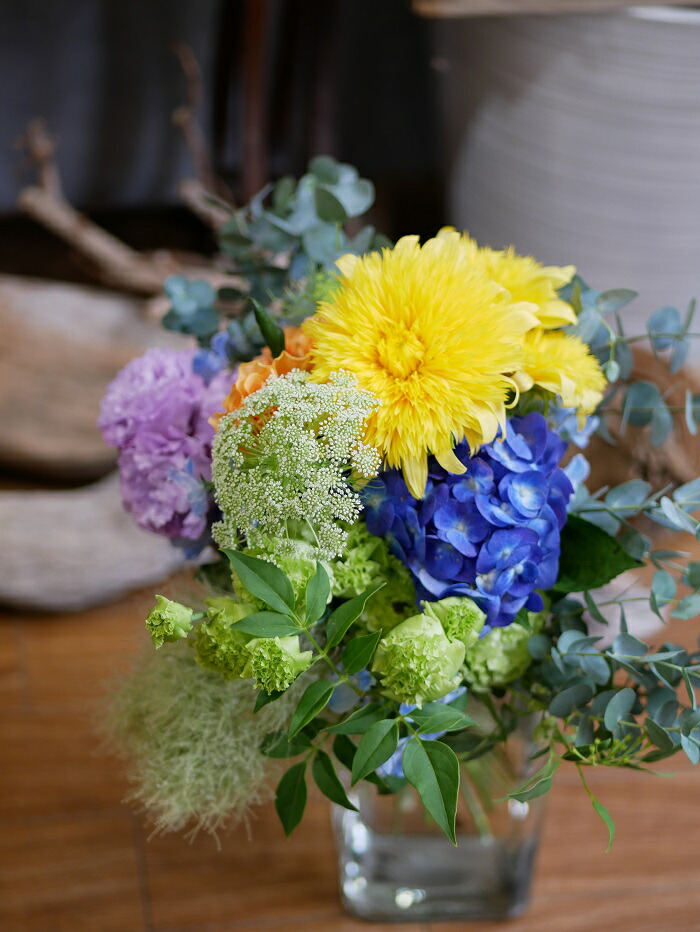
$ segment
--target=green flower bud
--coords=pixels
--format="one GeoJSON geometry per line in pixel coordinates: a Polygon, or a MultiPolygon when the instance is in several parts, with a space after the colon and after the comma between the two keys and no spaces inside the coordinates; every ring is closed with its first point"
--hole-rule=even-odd
{"type": "Polygon", "coordinates": [[[460,678],[458,674],[465,655],[465,647],[461,641],[448,639],[439,621],[425,615],[416,615],[398,624],[379,642],[372,667],[373,672],[381,677],[384,696],[399,701],[421,705],[425,701],[441,698],[459,685],[460,678]]]}
{"type": "Polygon", "coordinates": [[[424,614],[439,621],[448,637],[452,640],[460,640],[468,649],[477,642],[480,632],[484,625],[486,616],[472,599],[465,597],[450,597],[434,602],[422,602],[424,614]]]}
{"type": "Polygon", "coordinates": [[[200,623],[197,629],[195,640],[195,646],[197,662],[204,668],[219,673],[227,679],[237,679],[250,677],[250,654],[247,647],[251,637],[231,627],[234,622],[252,613],[251,607],[228,599],[208,599],[210,621],[200,623]],[[219,610],[210,603],[229,603],[219,610]]]}
{"type": "Polygon", "coordinates": [[[178,602],[172,601],[160,595],[156,595],[156,605],[147,616],[146,625],[156,649],[160,648],[165,642],[174,642],[181,638],[186,638],[192,627],[192,610],[178,602]]]}
{"type": "Polygon", "coordinates": [[[209,618],[213,620],[219,615],[223,615],[226,621],[231,625],[235,622],[251,614],[251,608],[250,604],[240,602],[232,597],[213,597],[204,600],[208,607],[207,612],[209,618]]]}
{"type": "Polygon", "coordinates": [[[268,693],[285,690],[294,682],[296,678],[310,666],[313,658],[312,651],[301,651],[299,637],[293,635],[282,638],[254,638],[246,645],[250,656],[250,669],[258,687],[268,693]]]}

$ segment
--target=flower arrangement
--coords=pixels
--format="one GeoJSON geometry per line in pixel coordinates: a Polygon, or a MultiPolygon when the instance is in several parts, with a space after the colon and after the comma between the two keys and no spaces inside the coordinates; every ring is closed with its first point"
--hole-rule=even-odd
{"type": "MultiPolygon", "coordinates": [[[[624,591],[601,597],[599,589],[626,571],[655,568],[648,599],[653,612],[689,620],[700,613],[700,565],[678,549],[654,549],[647,523],[700,538],[700,480],[656,490],[642,478],[590,493],[584,448],[594,431],[613,442],[613,432],[647,431],[653,444],[665,442],[679,413],[694,436],[700,419],[700,398],[689,393],[681,413],[671,409],[652,382],[631,380],[633,347],[641,337],[625,335],[617,313],[635,294],[624,289],[594,292],[569,268],[544,267],[533,259],[480,247],[467,236],[446,228],[424,243],[409,235],[392,245],[368,226],[350,238],[344,224],[371,205],[372,187],[349,167],[321,157],[297,185],[287,178],[232,216],[221,232],[222,250],[249,281],[249,293],[176,279],[167,284],[173,306],[163,323],[198,339],[196,351],[153,350],[127,366],[107,390],[100,421],[106,440],[119,448],[124,504],[140,525],[198,556],[201,589],[191,607],[161,596],[145,622],[158,653],[141,664],[114,700],[111,727],[135,761],[136,796],[150,806],[162,828],[179,828],[192,818],[211,830],[261,799],[280,762],[289,762],[276,785],[275,805],[287,834],[302,820],[309,776],[335,804],[355,808],[349,787],[367,780],[383,795],[413,785],[431,817],[453,843],[461,766],[502,745],[524,717],[536,716],[536,752],[529,778],[510,795],[522,803],[546,792],[560,763],[571,762],[613,838],[613,820],[585,783],[588,767],[613,766],[642,770],[679,752],[700,762],[700,656],[669,642],[654,649],[627,630],[624,591]],[[615,610],[616,635],[602,635],[615,610]]],[[[668,307],[651,316],[646,337],[674,372],[683,364],[695,309],[684,316],[668,307]]]]}

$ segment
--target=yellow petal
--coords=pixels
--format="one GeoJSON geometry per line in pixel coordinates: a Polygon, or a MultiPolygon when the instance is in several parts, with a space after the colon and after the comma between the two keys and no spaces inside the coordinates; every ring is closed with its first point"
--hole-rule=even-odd
{"type": "Polygon", "coordinates": [[[403,460],[402,464],[403,476],[410,494],[417,499],[421,499],[424,494],[428,476],[427,455],[423,454],[403,460]]]}
{"type": "Polygon", "coordinates": [[[557,290],[570,283],[576,272],[576,267],[572,265],[563,267],[551,266],[546,266],[541,269],[541,273],[548,278],[557,290]]]}
{"type": "Polygon", "coordinates": [[[456,456],[452,449],[447,449],[434,454],[439,464],[447,471],[456,475],[463,475],[466,471],[466,467],[456,456]]]}

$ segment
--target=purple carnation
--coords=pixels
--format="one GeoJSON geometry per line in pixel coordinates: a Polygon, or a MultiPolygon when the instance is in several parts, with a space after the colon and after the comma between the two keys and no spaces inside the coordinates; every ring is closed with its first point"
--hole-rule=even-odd
{"type": "Polygon", "coordinates": [[[121,491],[125,507],[139,526],[177,541],[198,541],[206,537],[213,503],[204,483],[211,479],[211,446],[214,432],[207,419],[222,407],[221,402],[230,389],[233,376],[225,372],[218,374],[208,386],[191,368],[195,352],[152,349],[126,365],[109,386],[102,402],[98,424],[106,441],[119,449],[121,491]]]}

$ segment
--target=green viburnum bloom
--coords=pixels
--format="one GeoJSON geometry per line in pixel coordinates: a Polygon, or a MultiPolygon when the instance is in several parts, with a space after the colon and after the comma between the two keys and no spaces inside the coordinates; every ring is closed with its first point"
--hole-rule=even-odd
{"type": "Polygon", "coordinates": [[[521,677],[533,662],[527,646],[529,638],[543,628],[547,613],[546,609],[538,613],[528,613],[529,627],[525,627],[516,620],[507,627],[492,629],[467,651],[464,663],[465,669],[465,679],[475,692],[486,692],[495,687],[503,687],[521,677]]]}
{"type": "Polygon", "coordinates": [[[361,521],[349,528],[346,545],[340,557],[330,562],[332,595],[348,599],[358,595],[373,585],[383,581],[384,586],[369,600],[358,622],[371,632],[379,630],[389,630],[415,613],[415,590],[410,573],[390,551],[385,539],[372,536],[361,521]]]}
{"type": "Polygon", "coordinates": [[[192,610],[178,602],[172,601],[160,595],[156,595],[156,605],[147,616],[146,625],[156,649],[160,648],[165,642],[174,642],[181,638],[186,638],[192,627],[192,610]]]}
{"type": "Polygon", "coordinates": [[[465,646],[461,641],[449,639],[437,619],[422,614],[414,616],[398,624],[379,642],[371,670],[381,678],[383,694],[397,701],[420,705],[426,701],[438,699],[450,692],[459,684],[459,672],[465,656],[465,646]]]}
{"type": "Polygon", "coordinates": [[[439,621],[448,637],[453,640],[460,640],[468,649],[477,642],[486,617],[473,600],[466,597],[450,597],[434,602],[422,602],[424,614],[439,621]]]}
{"type": "Polygon", "coordinates": [[[247,646],[252,637],[230,627],[234,622],[252,613],[252,606],[239,603],[231,599],[208,599],[210,621],[199,623],[194,641],[197,661],[202,667],[219,673],[227,679],[238,679],[252,675],[246,669],[250,661],[250,655],[247,646]],[[212,603],[228,603],[219,610],[212,603]]]}
{"type": "Polygon", "coordinates": [[[268,693],[285,690],[311,665],[313,657],[312,651],[301,651],[299,637],[292,635],[288,637],[262,638],[255,638],[248,642],[247,647],[250,658],[250,673],[254,678],[258,687],[268,693]]]}

